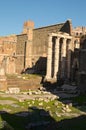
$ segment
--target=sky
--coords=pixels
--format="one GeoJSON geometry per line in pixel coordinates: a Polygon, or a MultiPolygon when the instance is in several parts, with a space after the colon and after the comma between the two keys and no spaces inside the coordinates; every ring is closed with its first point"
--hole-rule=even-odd
{"type": "Polygon", "coordinates": [[[35,28],[42,27],[44,26],[56,24],[65,22],[66,20],[71,19],[72,21],[72,25],[73,27],[80,26],[86,26],[86,0],[0,0],[0,36],[3,36],[13,34],[19,34],[21,33],[23,29],[23,25],[25,21],[31,20],[34,21],[35,25],[35,28]]]}

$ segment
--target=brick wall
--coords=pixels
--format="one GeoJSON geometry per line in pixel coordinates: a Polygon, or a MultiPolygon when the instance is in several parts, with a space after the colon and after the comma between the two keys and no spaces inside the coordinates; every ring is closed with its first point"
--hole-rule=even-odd
{"type": "Polygon", "coordinates": [[[16,50],[16,71],[17,73],[21,73],[22,69],[23,70],[25,66],[25,60],[26,50],[27,36],[26,34],[20,34],[22,35],[17,35],[17,39],[16,50]]]}
{"type": "Polygon", "coordinates": [[[11,73],[15,73],[15,60],[13,56],[14,54],[15,56],[16,46],[16,39],[17,41],[16,35],[9,35],[11,36],[0,37],[0,67],[1,65],[4,69],[6,71],[4,72],[8,74],[11,73]]]}
{"type": "Polygon", "coordinates": [[[32,63],[35,67],[37,70],[42,71],[46,71],[46,66],[47,56],[48,42],[48,34],[51,33],[58,33],[60,31],[66,32],[70,34],[71,30],[70,25],[71,27],[70,22],[67,21],[66,23],[63,23],[49,26],[36,29],[33,30],[33,38],[32,51],[33,55],[32,53],[32,63]]]}
{"type": "Polygon", "coordinates": [[[11,55],[16,52],[15,66],[16,70],[17,73],[21,73],[21,71],[25,68],[31,67],[35,67],[36,70],[41,71],[46,71],[47,52],[48,46],[48,34],[51,33],[58,33],[58,31],[61,31],[69,33],[71,32],[71,23],[68,21],[65,23],[58,24],[44,27],[40,28],[34,29],[34,22],[32,21],[28,21],[24,23],[23,33],[19,35],[15,36],[4,37],[0,37],[0,43],[2,48],[0,48],[0,52],[4,54],[7,53],[5,54],[11,55]]]}

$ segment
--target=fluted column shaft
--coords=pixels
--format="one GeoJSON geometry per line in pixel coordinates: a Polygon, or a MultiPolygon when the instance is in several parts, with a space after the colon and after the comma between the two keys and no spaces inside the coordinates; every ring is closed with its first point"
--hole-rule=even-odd
{"type": "Polygon", "coordinates": [[[68,51],[68,64],[67,67],[68,65],[67,72],[67,77],[70,78],[71,68],[71,39],[68,44],[69,44],[68,51]]]}
{"type": "Polygon", "coordinates": [[[64,38],[63,40],[62,51],[62,56],[61,56],[62,58],[61,65],[62,63],[61,67],[62,65],[62,70],[61,77],[64,78],[65,78],[66,65],[66,40],[68,40],[64,38]]]}
{"type": "Polygon", "coordinates": [[[47,61],[47,68],[46,79],[51,79],[52,67],[52,36],[49,36],[48,43],[48,48],[47,61]]]}
{"type": "Polygon", "coordinates": [[[54,61],[55,59],[54,68],[54,78],[57,79],[57,76],[59,68],[59,50],[60,46],[59,48],[59,42],[60,38],[56,38],[55,49],[55,57],[54,61]]]}

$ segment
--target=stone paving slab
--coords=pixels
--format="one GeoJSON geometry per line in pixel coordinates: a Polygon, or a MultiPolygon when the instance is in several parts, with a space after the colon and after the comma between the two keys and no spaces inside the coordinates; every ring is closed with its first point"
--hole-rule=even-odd
{"type": "Polygon", "coordinates": [[[7,105],[5,104],[10,105],[14,103],[15,103],[15,101],[9,100],[0,100],[0,104],[3,105],[7,105]]]}
{"type": "Polygon", "coordinates": [[[53,97],[57,98],[57,96],[55,95],[50,94],[42,95],[30,95],[16,94],[17,95],[13,94],[3,94],[1,95],[0,96],[3,97],[9,97],[17,99],[17,100],[22,99],[27,99],[25,100],[30,99],[34,100],[32,99],[43,98],[43,99],[47,98],[49,99],[50,98],[51,99],[53,97]]]}

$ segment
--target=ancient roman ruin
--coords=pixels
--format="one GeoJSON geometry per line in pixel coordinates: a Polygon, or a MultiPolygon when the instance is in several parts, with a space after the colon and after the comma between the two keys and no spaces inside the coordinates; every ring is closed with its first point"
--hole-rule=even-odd
{"type": "Polygon", "coordinates": [[[72,26],[72,22],[71,20],[67,20],[66,22],[48,26],[38,28],[34,28],[34,22],[32,21],[28,21],[24,22],[23,29],[23,31],[18,35],[12,35],[0,37],[0,70],[4,69],[4,73],[7,74],[19,74],[24,72],[31,73],[36,73],[40,74],[45,75],[45,80],[50,81],[52,80],[57,81],[60,79],[72,81],[80,81],[79,84],[81,84],[81,78],[85,83],[86,71],[85,65],[86,61],[85,55],[86,49],[86,27],[79,27],[73,28],[72,26]]]}

